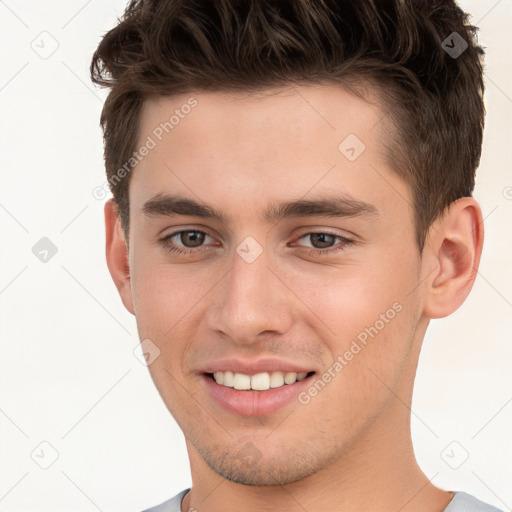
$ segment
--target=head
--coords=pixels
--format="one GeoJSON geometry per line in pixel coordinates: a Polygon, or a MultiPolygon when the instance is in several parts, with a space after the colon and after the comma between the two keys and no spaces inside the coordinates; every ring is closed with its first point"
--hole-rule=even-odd
{"type": "Polygon", "coordinates": [[[483,237],[481,212],[472,194],[481,149],[484,113],[481,50],[465,14],[451,1],[342,2],[338,1],[240,2],[234,0],[146,1],[131,1],[119,25],[105,35],[92,59],[92,80],[111,89],[102,112],[107,176],[114,196],[106,205],[107,261],[126,308],[136,316],[140,340],[149,340],[156,357],[148,367],[162,398],[187,437],[188,446],[217,473],[233,481],[250,484],[289,483],[312,475],[349,452],[365,438],[370,446],[375,433],[406,426],[408,411],[395,397],[410,400],[419,350],[429,319],[447,316],[460,306],[471,289],[479,262],[483,237]],[[251,361],[278,371],[279,364],[307,371],[299,397],[274,411],[254,410],[239,414],[211,399],[212,372],[240,368],[251,374],[251,361]],[[456,32],[468,46],[456,59],[444,50],[443,41],[456,32]],[[259,459],[257,465],[244,463],[245,451],[259,459]]]}

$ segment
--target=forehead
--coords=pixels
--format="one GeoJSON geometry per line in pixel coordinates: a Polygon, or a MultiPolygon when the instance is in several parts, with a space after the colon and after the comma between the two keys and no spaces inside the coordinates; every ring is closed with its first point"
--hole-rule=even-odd
{"type": "Polygon", "coordinates": [[[155,195],[169,192],[234,210],[239,214],[263,210],[269,201],[297,199],[312,194],[346,194],[374,204],[389,202],[388,208],[394,209],[401,197],[406,210],[409,205],[407,187],[389,166],[384,157],[386,136],[381,121],[384,114],[378,104],[371,104],[338,85],[317,85],[311,86],[289,86],[253,93],[213,92],[198,91],[166,97],[158,96],[145,101],[140,117],[139,146],[150,145],[151,149],[136,165],[130,183],[130,203],[139,207],[155,195]]]}

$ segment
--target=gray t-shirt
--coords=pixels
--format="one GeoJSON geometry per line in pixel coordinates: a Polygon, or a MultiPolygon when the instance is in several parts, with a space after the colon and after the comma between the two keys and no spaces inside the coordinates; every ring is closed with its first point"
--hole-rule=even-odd
{"type": "MultiPolygon", "coordinates": [[[[474,497],[464,492],[455,492],[454,496],[448,505],[444,512],[504,512],[492,506],[478,500],[474,497]]],[[[183,498],[190,489],[186,489],[171,499],[161,504],[146,510],[143,512],[181,512],[181,502],[183,498]]]]}

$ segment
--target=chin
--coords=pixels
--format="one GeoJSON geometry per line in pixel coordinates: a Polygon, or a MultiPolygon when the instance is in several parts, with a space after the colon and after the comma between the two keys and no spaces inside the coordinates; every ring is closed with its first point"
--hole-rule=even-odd
{"type": "Polygon", "coordinates": [[[314,458],[311,454],[300,451],[297,447],[287,448],[282,447],[277,453],[267,445],[268,453],[263,453],[253,442],[248,441],[239,448],[232,446],[228,447],[222,452],[212,452],[204,447],[196,447],[209,467],[219,475],[227,480],[244,485],[255,486],[284,485],[302,480],[312,475],[327,465],[332,461],[322,461],[318,452],[314,458]]]}

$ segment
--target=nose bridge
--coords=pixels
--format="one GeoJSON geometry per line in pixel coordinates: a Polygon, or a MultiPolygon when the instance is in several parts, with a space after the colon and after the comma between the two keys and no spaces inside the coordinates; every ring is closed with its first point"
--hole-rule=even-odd
{"type": "Polygon", "coordinates": [[[221,285],[215,305],[215,310],[210,318],[209,327],[217,331],[221,331],[237,343],[251,343],[258,340],[258,334],[267,331],[282,333],[290,329],[292,324],[291,300],[283,284],[276,277],[268,267],[270,263],[269,255],[265,251],[254,246],[250,240],[246,240],[238,246],[232,258],[232,267],[221,285]]]}

